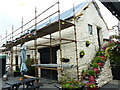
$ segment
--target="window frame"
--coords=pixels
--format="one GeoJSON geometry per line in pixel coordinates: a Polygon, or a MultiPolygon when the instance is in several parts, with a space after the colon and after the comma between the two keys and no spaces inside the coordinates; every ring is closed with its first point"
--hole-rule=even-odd
{"type": "Polygon", "coordinates": [[[93,25],[89,24],[88,25],[88,29],[89,35],[93,35],[93,25]]]}

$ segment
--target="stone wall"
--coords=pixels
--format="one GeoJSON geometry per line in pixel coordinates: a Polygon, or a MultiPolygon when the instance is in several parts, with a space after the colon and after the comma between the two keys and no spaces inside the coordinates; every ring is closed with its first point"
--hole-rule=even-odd
{"type": "MultiPolygon", "coordinates": [[[[87,69],[89,64],[90,64],[91,60],[93,59],[95,54],[99,47],[98,44],[98,43],[97,26],[101,27],[100,34],[100,36],[101,46],[103,42],[103,38],[106,36],[107,28],[104,21],[103,21],[99,15],[97,10],[93,4],[94,3],[90,3],[87,8],[80,12],[78,12],[83,14],[83,15],[77,18],[76,17],[75,24],[76,22],[77,39],[78,60],[79,70],[79,75],[80,75],[83,68],[87,69]],[[88,24],[92,25],[93,29],[93,35],[90,35],[89,32],[88,28],[88,24]],[[79,57],[79,52],[82,50],[86,51],[85,52],[85,56],[82,58],[79,57]],[[85,46],[85,43],[88,39],[90,42],[90,46],[88,47],[85,46]]],[[[72,43],[64,44],[62,46],[62,57],[71,59],[70,60],[70,62],[66,63],[62,63],[65,64],[69,64],[76,65],[76,59],[75,48],[75,44],[73,41],[72,43]]],[[[73,40],[75,39],[74,32],[74,27],[71,27],[64,30],[62,30],[61,35],[62,33],[62,38],[73,39],[73,40]]],[[[77,76],[76,68],[71,68],[73,69],[65,69],[63,70],[63,74],[67,74],[69,78],[70,77],[76,78],[77,76]]],[[[53,39],[51,41],[59,39],[59,33],[57,32],[52,34],[51,34],[53,39]]],[[[37,41],[38,45],[40,43],[44,43],[49,41],[50,40],[38,38],[37,41]]],[[[57,64],[60,64],[60,52],[58,49],[57,54],[57,64]]],[[[34,41],[29,41],[31,42],[26,42],[26,44],[28,47],[32,45],[34,45],[34,41]]],[[[27,51],[27,54],[30,54],[32,58],[34,51],[27,51]]],[[[59,80],[61,76],[61,72],[59,70],[58,72],[58,80],[59,80]]],[[[59,41],[57,42],[52,42],[52,45],[59,43],[59,41]]],[[[40,64],[40,56],[38,52],[38,58],[40,64]]],[[[69,20],[68,21],[73,23],[73,19],[69,20]]],[[[47,43],[47,45],[50,45],[50,43],[47,43]]],[[[40,48],[42,47],[37,47],[40,48]]],[[[40,75],[40,70],[39,73],[40,75]]]]}
{"type": "Polygon", "coordinates": [[[111,69],[110,62],[108,59],[105,63],[104,68],[103,66],[101,73],[100,71],[100,75],[96,81],[97,81],[98,85],[98,87],[101,87],[111,81],[113,78],[111,69]]]}
{"type": "MultiPolygon", "coordinates": [[[[86,9],[81,12],[83,15],[77,19],[76,20],[76,26],[77,36],[77,40],[78,60],[79,72],[79,76],[81,76],[81,72],[83,68],[85,69],[89,68],[88,67],[95,55],[98,50],[99,46],[98,45],[98,39],[97,30],[97,26],[101,27],[100,34],[100,41],[102,46],[103,42],[103,38],[105,37],[105,31],[107,31],[107,27],[104,22],[98,14],[98,12],[94,6],[93,3],[90,3],[86,9]],[[90,35],[89,32],[88,28],[88,24],[92,25],[93,29],[93,35],[90,35]],[[85,52],[85,56],[82,58],[80,58],[79,53],[82,50],[86,51],[85,52]],[[88,47],[86,47],[85,43],[87,40],[90,41],[90,46],[88,47]]],[[[76,65],[75,47],[75,46],[75,43],[72,43],[68,44],[62,45],[62,53],[64,58],[69,58],[70,60],[71,61],[66,64],[71,64],[76,65]]],[[[74,39],[74,29],[72,28],[68,28],[67,30],[63,30],[62,33],[63,37],[71,39],[74,39]]],[[[71,69],[67,69],[62,72],[66,75],[66,73],[68,77],[77,78],[77,69],[75,68],[71,69]]],[[[59,55],[59,50],[58,53],[58,59],[57,57],[58,64],[60,64],[59,55]]],[[[58,78],[61,77],[61,74],[59,70],[58,73],[58,78]]],[[[70,21],[73,22],[73,20],[70,21]]],[[[65,64],[67,63],[62,63],[65,64]]]]}

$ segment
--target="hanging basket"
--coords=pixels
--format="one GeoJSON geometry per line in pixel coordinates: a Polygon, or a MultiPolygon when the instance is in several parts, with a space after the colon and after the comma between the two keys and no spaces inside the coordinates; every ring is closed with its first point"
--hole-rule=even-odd
{"type": "Polygon", "coordinates": [[[85,55],[80,55],[80,59],[81,58],[85,55]]]}
{"type": "Polygon", "coordinates": [[[88,47],[90,45],[90,41],[86,41],[86,47],[88,47]]]}
{"type": "Polygon", "coordinates": [[[82,50],[81,52],[80,50],[80,58],[82,58],[85,54],[86,53],[82,50]]]}
{"type": "Polygon", "coordinates": [[[66,62],[66,63],[70,61],[70,59],[66,58],[62,58],[61,60],[62,62],[66,62]]]}

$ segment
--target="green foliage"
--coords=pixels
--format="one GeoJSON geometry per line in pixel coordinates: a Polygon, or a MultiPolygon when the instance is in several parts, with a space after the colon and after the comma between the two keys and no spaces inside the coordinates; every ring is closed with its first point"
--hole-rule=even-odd
{"type": "Polygon", "coordinates": [[[31,59],[26,59],[26,63],[25,61],[27,67],[28,67],[34,64],[34,58],[29,58],[31,59]]]}
{"type": "Polygon", "coordinates": [[[102,62],[102,58],[98,56],[94,58],[93,61],[94,63],[98,63],[102,62]]]}
{"type": "Polygon", "coordinates": [[[81,52],[80,50],[80,55],[85,55],[85,53],[83,49],[81,52]]]}
{"type": "Polygon", "coordinates": [[[94,68],[98,68],[98,64],[97,63],[93,63],[92,66],[94,68]]]}
{"type": "Polygon", "coordinates": [[[90,40],[89,42],[87,39],[86,44],[90,45],[90,40]]]}
{"type": "Polygon", "coordinates": [[[87,86],[90,88],[94,88],[98,87],[94,84],[92,84],[87,86]]]}
{"type": "Polygon", "coordinates": [[[27,59],[26,62],[25,62],[28,69],[28,71],[27,71],[29,75],[30,75],[34,76],[35,72],[35,68],[36,67],[30,66],[34,64],[34,58],[29,58],[31,59],[27,59]]]}
{"type": "Polygon", "coordinates": [[[84,73],[86,73],[86,72],[83,68],[81,73],[83,74],[84,73]]]}
{"type": "Polygon", "coordinates": [[[79,89],[83,86],[84,86],[86,85],[82,82],[78,82],[80,81],[75,80],[72,78],[63,78],[61,82],[62,84],[61,83],[62,88],[69,89],[79,89]]]}
{"type": "Polygon", "coordinates": [[[109,56],[110,62],[112,66],[120,67],[120,43],[116,43],[116,45],[109,50],[109,56]]]}
{"type": "MultiPolygon", "coordinates": [[[[113,41],[109,41],[106,46],[105,53],[108,58],[109,58],[111,65],[111,66],[120,67],[120,43],[118,40],[117,42],[113,41]]],[[[115,37],[116,37],[116,36],[115,35],[115,37]]]]}
{"type": "Polygon", "coordinates": [[[13,72],[20,72],[20,68],[17,66],[15,67],[17,68],[16,71],[13,72]]]}
{"type": "Polygon", "coordinates": [[[87,70],[89,71],[87,72],[89,76],[94,76],[95,75],[95,71],[91,70],[87,70]]]}
{"type": "Polygon", "coordinates": [[[115,39],[120,39],[120,36],[115,35],[113,35],[109,37],[111,38],[109,39],[117,38],[115,39]]]}
{"type": "Polygon", "coordinates": [[[105,51],[101,50],[103,51],[98,51],[96,54],[96,56],[104,56],[105,55],[105,51]]]}

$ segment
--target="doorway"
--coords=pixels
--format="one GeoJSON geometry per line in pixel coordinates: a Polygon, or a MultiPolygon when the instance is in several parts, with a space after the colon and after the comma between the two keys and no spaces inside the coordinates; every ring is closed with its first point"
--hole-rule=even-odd
{"type": "Polygon", "coordinates": [[[16,70],[16,71],[19,70],[18,63],[18,55],[16,55],[15,58],[16,70]]]}
{"type": "MultiPolygon", "coordinates": [[[[44,48],[43,49],[40,49],[38,51],[40,53],[40,62],[41,62],[41,64],[50,64],[50,63],[57,64],[57,51],[59,49],[59,46],[56,46],[56,47],[51,47],[51,48],[50,47],[44,48]],[[51,60],[51,58],[53,59],[51,60]],[[51,52],[50,51],[51,51],[51,52]],[[52,61],[52,62],[51,61],[52,61]]],[[[57,74],[58,75],[57,70],[41,69],[41,77],[46,79],[58,80],[57,74]]]]}
{"type": "Polygon", "coordinates": [[[97,26],[97,30],[98,42],[99,50],[101,48],[101,44],[100,33],[101,28],[97,26]]]}

